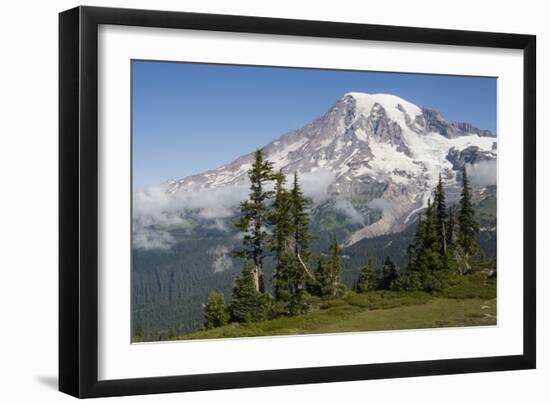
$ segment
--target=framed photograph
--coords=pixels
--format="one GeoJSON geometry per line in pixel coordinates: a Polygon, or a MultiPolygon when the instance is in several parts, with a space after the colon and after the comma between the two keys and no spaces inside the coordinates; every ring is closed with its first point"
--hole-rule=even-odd
{"type": "Polygon", "coordinates": [[[535,73],[536,39],[530,35],[478,32],[174,12],[79,7],[60,13],[60,257],[59,390],[79,398],[433,375],[536,368],[535,73]]]}

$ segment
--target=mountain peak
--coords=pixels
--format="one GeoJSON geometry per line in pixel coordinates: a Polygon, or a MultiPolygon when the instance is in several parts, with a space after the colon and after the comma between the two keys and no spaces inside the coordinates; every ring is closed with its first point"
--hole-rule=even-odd
{"type": "Polygon", "coordinates": [[[388,118],[401,125],[406,126],[415,120],[417,116],[422,115],[422,109],[412,103],[394,95],[381,93],[377,94],[373,94],[358,92],[349,92],[343,95],[340,100],[353,103],[355,107],[356,116],[362,115],[367,118],[374,112],[378,112],[376,107],[383,109],[388,118]]]}
{"type": "MultiPolygon", "coordinates": [[[[328,199],[348,213],[356,226],[363,226],[349,237],[348,244],[364,238],[399,231],[409,224],[412,216],[426,205],[440,174],[449,188],[457,185],[457,175],[465,164],[476,164],[480,162],[494,162],[496,158],[496,139],[490,132],[480,130],[468,124],[447,122],[441,113],[421,108],[395,95],[351,92],[345,94],[325,113],[303,127],[288,133],[262,147],[265,157],[286,175],[298,172],[303,180],[305,193],[318,201],[320,207],[328,199]]],[[[222,200],[238,204],[238,197],[247,191],[247,173],[253,161],[253,153],[248,153],[218,168],[167,184],[166,192],[185,205],[189,205],[187,199],[196,197],[197,201],[193,208],[200,206],[200,211],[211,219],[209,211],[203,205],[206,193],[218,204],[222,200]]],[[[234,212],[235,206],[228,206],[225,212],[234,212]]]]}

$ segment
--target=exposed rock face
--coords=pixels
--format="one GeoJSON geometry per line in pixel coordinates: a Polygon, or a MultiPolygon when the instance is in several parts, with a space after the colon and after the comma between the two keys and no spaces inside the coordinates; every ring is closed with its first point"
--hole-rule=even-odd
{"type": "MultiPolygon", "coordinates": [[[[310,194],[316,203],[329,199],[346,202],[347,209],[353,216],[360,215],[364,217],[364,227],[352,234],[347,242],[351,244],[365,238],[399,231],[406,227],[417,212],[426,205],[440,174],[450,188],[456,185],[457,173],[465,164],[474,165],[481,161],[496,159],[496,138],[494,134],[465,123],[448,123],[440,113],[429,109],[422,109],[396,96],[383,94],[348,93],[339,99],[327,112],[300,129],[288,133],[263,148],[266,158],[287,175],[298,172],[304,181],[305,192],[310,194]],[[370,213],[375,210],[382,211],[381,218],[373,222],[370,213]],[[314,192],[305,184],[310,182],[318,184],[314,192]]],[[[251,166],[254,154],[250,153],[216,169],[171,182],[165,187],[168,195],[179,195],[191,192],[199,193],[205,190],[234,190],[247,186],[247,172],[251,166]]],[[[182,205],[180,215],[184,215],[186,207],[182,205]]]]}
{"type": "Polygon", "coordinates": [[[477,146],[472,145],[462,150],[457,149],[459,148],[454,147],[450,149],[447,155],[447,159],[451,162],[453,166],[453,170],[462,170],[466,164],[475,165],[485,161],[488,161],[496,159],[496,149],[493,149],[493,145],[490,151],[481,149],[477,146]]]}
{"type": "Polygon", "coordinates": [[[497,136],[490,131],[479,129],[467,123],[461,122],[447,122],[441,113],[427,108],[422,108],[422,115],[416,117],[416,121],[424,130],[424,132],[435,132],[449,138],[453,138],[475,134],[484,137],[493,137],[497,136]]]}

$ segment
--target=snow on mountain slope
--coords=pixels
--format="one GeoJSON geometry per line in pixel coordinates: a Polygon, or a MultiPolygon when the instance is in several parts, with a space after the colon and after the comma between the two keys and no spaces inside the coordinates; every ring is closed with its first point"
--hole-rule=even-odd
{"type": "MultiPolygon", "coordinates": [[[[449,188],[456,186],[458,173],[466,163],[474,172],[477,165],[494,164],[497,156],[495,135],[465,123],[449,123],[436,111],[421,108],[394,95],[356,93],[344,94],[327,112],[302,128],[291,132],[263,147],[266,158],[274,163],[275,168],[289,175],[296,171],[302,176],[305,191],[318,202],[328,198],[344,201],[356,211],[352,214],[367,218],[373,210],[382,211],[381,218],[356,231],[346,242],[350,245],[364,238],[400,231],[408,224],[415,213],[426,205],[440,174],[449,188]]],[[[176,209],[180,218],[193,196],[207,200],[204,195],[216,193],[216,203],[223,204],[226,199],[233,205],[236,195],[246,195],[247,176],[253,157],[252,152],[214,170],[170,182],[162,191],[180,203],[170,203],[170,209],[176,209]]],[[[142,195],[135,195],[135,200],[152,203],[142,195]]],[[[193,208],[207,210],[208,206],[195,203],[193,208]]]]}

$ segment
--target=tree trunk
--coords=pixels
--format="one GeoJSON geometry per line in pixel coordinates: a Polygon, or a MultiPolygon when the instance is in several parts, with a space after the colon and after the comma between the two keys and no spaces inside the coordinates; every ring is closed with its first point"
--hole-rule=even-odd
{"type": "Polygon", "coordinates": [[[306,273],[311,279],[316,280],[316,279],[311,272],[310,272],[305,264],[301,258],[299,254],[298,253],[297,257],[299,261],[306,273]]]}
{"type": "Polygon", "coordinates": [[[442,223],[442,240],[443,246],[442,244],[443,250],[443,254],[446,255],[447,251],[446,236],[446,232],[445,223],[442,223]]]}
{"type": "Polygon", "coordinates": [[[256,291],[259,291],[259,268],[255,266],[252,273],[254,285],[256,291]]]}
{"type": "Polygon", "coordinates": [[[255,264],[254,269],[252,274],[253,276],[254,286],[256,290],[257,291],[261,293],[265,292],[264,291],[264,284],[262,266],[261,257],[259,260],[258,256],[255,260],[255,264]]]}

